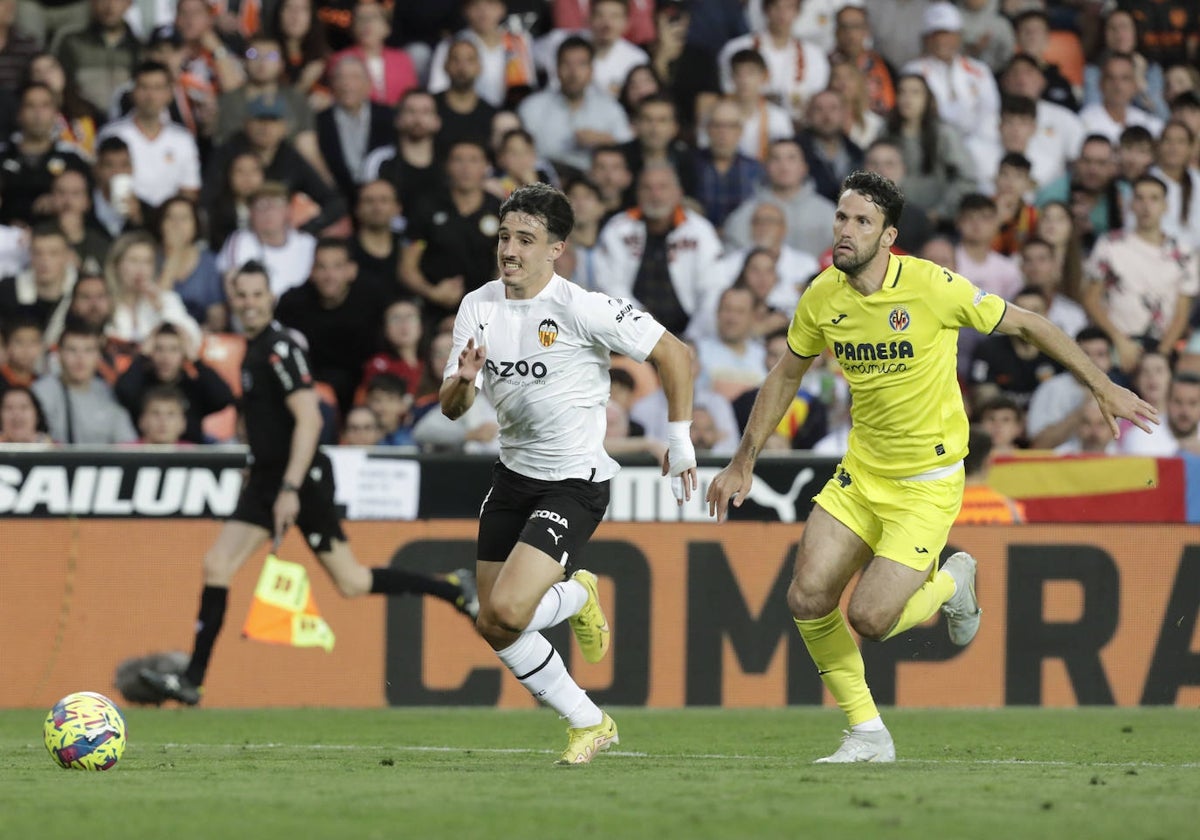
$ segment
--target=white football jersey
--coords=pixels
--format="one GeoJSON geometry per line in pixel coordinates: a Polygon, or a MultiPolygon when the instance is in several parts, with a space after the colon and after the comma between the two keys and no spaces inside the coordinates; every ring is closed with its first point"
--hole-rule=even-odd
{"type": "Polygon", "coordinates": [[[587,291],[556,274],[537,296],[528,300],[508,300],[501,280],[491,281],[463,298],[454,325],[454,346],[444,372],[445,379],[456,375],[458,358],[470,338],[487,350],[486,364],[474,381],[495,408],[500,428],[500,460],[507,468],[530,478],[554,481],[569,479],[609,480],[620,468],[605,452],[606,410],[610,387],[610,352],[617,352],[642,362],[665,331],[662,325],[627,301],[587,291]]]}

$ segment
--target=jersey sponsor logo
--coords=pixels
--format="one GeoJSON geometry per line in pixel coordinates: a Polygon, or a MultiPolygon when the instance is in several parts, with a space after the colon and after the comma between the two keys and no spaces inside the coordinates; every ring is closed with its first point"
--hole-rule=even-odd
{"type": "Polygon", "coordinates": [[[893,331],[901,332],[907,330],[911,322],[911,318],[906,308],[900,307],[895,307],[889,315],[889,324],[893,331]]]}
{"type": "Polygon", "coordinates": [[[570,527],[567,519],[554,511],[546,509],[537,509],[530,515],[529,519],[547,519],[559,525],[566,530],[570,527]]]}
{"type": "Polygon", "coordinates": [[[485,363],[485,368],[491,374],[502,379],[531,376],[535,380],[545,379],[548,374],[548,368],[543,362],[539,361],[520,360],[516,361],[495,361],[488,358],[485,363]]]}
{"type": "Polygon", "coordinates": [[[538,332],[539,343],[544,347],[549,348],[554,344],[558,336],[559,331],[558,326],[553,319],[547,318],[539,323],[538,332]]]}
{"type": "MultiPolygon", "coordinates": [[[[616,299],[610,298],[608,301],[609,305],[617,310],[615,317],[615,321],[619,324],[623,322],[634,310],[633,304],[623,299],[616,299]]],[[[632,321],[636,321],[640,319],[641,315],[633,315],[632,321]]]]}
{"type": "Polygon", "coordinates": [[[978,289],[975,294],[973,300],[973,305],[978,306],[987,295],[987,292],[981,289],[978,289]]]}
{"type": "Polygon", "coordinates": [[[852,362],[873,361],[913,358],[914,354],[913,346],[910,342],[902,340],[887,342],[864,342],[860,343],[848,342],[834,342],[834,352],[839,362],[846,361],[852,362]]]}

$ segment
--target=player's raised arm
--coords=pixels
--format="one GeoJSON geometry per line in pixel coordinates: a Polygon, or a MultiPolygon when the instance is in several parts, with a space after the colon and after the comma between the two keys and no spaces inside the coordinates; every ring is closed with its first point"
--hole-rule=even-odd
{"type": "Polygon", "coordinates": [[[729,465],[718,474],[709,485],[706,497],[710,514],[722,521],[726,518],[729,502],[740,508],[748,492],[753,478],[753,467],[768,437],[777,426],[794,398],[804,375],[813,362],[813,357],[800,357],[789,350],[770,371],[756,398],[740,444],[729,465]]]}
{"type": "Polygon", "coordinates": [[[995,331],[1007,335],[1016,335],[1033,344],[1065,367],[1094,394],[1115,438],[1119,437],[1117,418],[1127,419],[1143,431],[1150,433],[1150,424],[1159,424],[1157,408],[1127,389],[1112,382],[1105,372],[1096,367],[1068,336],[1042,316],[1009,303],[995,331]]]}
{"type": "Polygon", "coordinates": [[[692,493],[698,489],[695,451],[690,435],[693,400],[693,388],[690,353],[686,345],[669,332],[664,332],[656,343],[648,358],[655,366],[661,378],[668,405],[668,450],[663,459],[662,474],[671,476],[672,490],[679,504],[691,499],[692,493]]]}

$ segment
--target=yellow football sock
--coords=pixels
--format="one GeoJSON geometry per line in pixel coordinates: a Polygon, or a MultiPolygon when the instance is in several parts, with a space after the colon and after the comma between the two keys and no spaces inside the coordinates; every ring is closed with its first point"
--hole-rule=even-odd
{"type": "Polygon", "coordinates": [[[954,594],[956,585],[952,577],[943,570],[938,570],[931,580],[926,581],[907,601],[896,624],[883,639],[891,638],[927,620],[954,594]]]}
{"type": "Polygon", "coordinates": [[[818,619],[807,620],[795,619],[795,623],[825,684],[853,726],[877,717],[878,713],[865,680],[865,666],[860,652],[839,608],[835,608],[829,615],[818,619]]]}

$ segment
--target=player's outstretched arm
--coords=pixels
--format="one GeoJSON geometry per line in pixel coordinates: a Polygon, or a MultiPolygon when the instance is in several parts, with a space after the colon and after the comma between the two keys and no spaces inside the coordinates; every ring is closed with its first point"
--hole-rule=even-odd
{"type": "Polygon", "coordinates": [[[486,361],[486,347],[475,347],[474,338],[470,338],[458,358],[458,370],[443,382],[439,392],[439,399],[443,414],[452,420],[458,420],[472,405],[476,394],[475,379],[486,361]]]}
{"type": "Polygon", "coordinates": [[[690,427],[693,403],[693,388],[690,353],[686,345],[669,332],[664,332],[648,357],[658,371],[668,403],[668,449],[663,458],[663,476],[670,475],[673,493],[681,506],[698,488],[695,451],[690,436],[690,427]]]}
{"type": "Polygon", "coordinates": [[[1009,303],[995,331],[1007,335],[1015,335],[1033,344],[1065,367],[1094,394],[1115,438],[1119,437],[1117,418],[1127,419],[1143,431],[1150,433],[1150,424],[1159,424],[1157,408],[1143,400],[1131,391],[1113,383],[1106,373],[1094,365],[1073,340],[1042,316],[1009,303]]]}
{"type": "Polygon", "coordinates": [[[756,398],[739,446],[729,465],[718,474],[709,485],[706,497],[710,514],[722,521],[726,518],[730,501],[739,508],[749,491],[753,476],[753,467],[767,439],[779,423],[795,396],[804,375],[814,359],[800,357],[788,351],[769,373],[756,398]]]}

